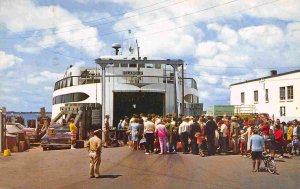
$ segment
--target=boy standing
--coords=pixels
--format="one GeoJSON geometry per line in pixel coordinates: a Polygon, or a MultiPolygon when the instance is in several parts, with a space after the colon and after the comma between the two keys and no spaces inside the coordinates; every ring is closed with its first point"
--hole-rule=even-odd
{"type": "Polygon", "coordinates": [[[253,132],[254,134],[250,139],[250,148],[252,156],[253,164],[253,168],[252,172],[259,172],[260,165],[262,157],[262,155],[264,144],[264,138],[259,135],[258,134],[258,130],[254,130],[253,132]],[[257,163],[257,169],[255,169],[256,165],[257,163]]]}

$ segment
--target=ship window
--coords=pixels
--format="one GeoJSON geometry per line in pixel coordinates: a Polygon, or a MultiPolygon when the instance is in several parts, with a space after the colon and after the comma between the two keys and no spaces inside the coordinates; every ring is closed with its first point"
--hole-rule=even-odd
{"type": "Polygon", "coordinates": [[[121,65],[118,63],[114,63],[114,67],[119,67],[121,65]]]}
{"type": "Polygon", "coordinates": [[[121,63],[121,67],[128,67],[128,64],[121,63]]]}
{"type": "Polygon", "coordinates": [[[53,98],[53,104],[65,103],[72,102],[79,102],[85,100],[90,96],[84,93],[70,93],[68,94],[60,95],[53,98]]]}
{"type": "Polygon", "coordinates": [[[136,66],[137,68],[137,64],[129,64],[129,67],[135,68],[136,66]]]}
{"type": "Polygon", "coordinates": [[[62,103],[62,95],[60,95],[54,98],[56,99],[55,102],[57,104],[62,103]]]}
{"type": "Polygon", "coordinates": [[[161,64],[155,64],[155,68],[157,69],[161,69],[161,64]]]}
{"type": "Polygon", "coordinates": [[[154,65],[152,64],[145,64],[146,68],[154,68],[154,65]]]}
{"type": "Polygon", "coordinates": [[[145,68],[145,64],[138,64],[138,67],[141,68],[145,68]]]}

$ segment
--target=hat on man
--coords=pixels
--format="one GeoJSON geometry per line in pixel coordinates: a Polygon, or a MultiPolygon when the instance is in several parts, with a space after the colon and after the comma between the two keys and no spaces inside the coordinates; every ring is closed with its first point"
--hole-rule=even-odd
{"type": "Polygon", "coordinates": [[[230,118],[233,120],[237,119],[237,117],[233,116],[230,118]]]}
{"type": "Polygon", "coordinates": [[[160,118],[155,121],[155,125],[157,125],[163,122],[162,121],[160,118]]]}
{"type": "Polygon", "coordinates": [[[102,132],[102,130],[100,129],[97,130],[96,131],[95,129],[94,134],[102,132]]]}

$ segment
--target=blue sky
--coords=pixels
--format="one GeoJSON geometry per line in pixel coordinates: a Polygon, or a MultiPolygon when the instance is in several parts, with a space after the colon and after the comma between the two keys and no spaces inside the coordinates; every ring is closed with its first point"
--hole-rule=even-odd
{"type": "Polygon", "coordinates": [[[37,111],[44,106],[51,112],[52,95],[54,83],[69,65],[88,66],[94,66],[94,58],[112,53],[111,44],[117,42],[127,41],[128,36],[127,31],[131,29],[141,48],[142,56],[156,56],[164,58],[179,58],[184,60],[187,65],[188,76],[196,79],[198,83],[200,101],[204,102],[205,106],[223,104],[229,104],[230,84],[268,75],[271,69],[277,69],[279,73],[293,70],[300,69],[300,0],[294,0],[164,0],[145,0],[141,1],[129,0],[68,0],[64,1],[50,0],[41,1],[13,0],[0,0],[0,106],[6,106],[8,110],[23,111],[37,111]]]}

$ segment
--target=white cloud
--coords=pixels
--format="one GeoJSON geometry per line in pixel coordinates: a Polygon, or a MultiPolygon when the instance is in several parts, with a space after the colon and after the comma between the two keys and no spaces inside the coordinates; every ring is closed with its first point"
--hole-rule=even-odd
{"type": "Polygon", "coordinates": [[[242,39],[246,41],[247,43],[252,45],[260,49],[270,49],[278,47],[283,44],[284,40],[284,36],[283,32],[280,28],[273,25],[261,25],[259,26],[252,26],[240,29],[238,32],[242,39]]]}
{"type": "Polygon", "coordinates": [[[238,36],[236,32],[232,29],[229,27],[225,25],[226,26],[220,26],[220,25],[213,23],[215,24],[208,24],[207,27],[208,29],[215,30],[217,32],[218,38],[220,41],[228,45],[234,45],[236,44],[238,40],[238,36]]]}
{"type": "Polygon", "coordinates": [[[44,86],[44,88],[42,88],[46,91],[50,91],[49,92],[53,91],[53,87],[49,86],[44,86]]]}
{"type": "Polygon", "coordinates": [[[36,33],[32,35],[36,37],[33,37],[28,39],[23,42],[23,44],[19,44],[21,43],[15,45],[16,50],[20,52],[31,53],[38,53],[45,48],[51,47],[55,45],[56,44],[58,40],[57,37],[49,32],[45,31],[47,32],[34,32],[36,33]]]}
{"type": "MultiPolygon", "coordinates": [[[[272,3],[253,9],[252,9],[246,12],[247,15],[258,18],[267,18],[290,21],[296,21],[300,19],[300,1],[298,0],[280,0],[275,2],[269,1],[272,3]]],[[[262,2],[259,0],[252,0],[250,1],[244,1],[244,6],[253,6],[258,4],[262,2]]]]}
{"type": "Polygon", "coordinates": [[[299,48],[300,42],[300,22],[292,22],[294,23],[289,23],[287,26],[287,39],[290,44],[297,45],[299,48]]]}
{"type": "Polygon", "coordinates": [[[23,59],[20,58],[16,56],[11,54],[7,54],[3,51],[0,51],[0,70],[8,68],[13,66],[19,63],[23,62],[23,59]]]}
{"type": "MultiPolygon", "coordinates": [[[[179,25],[181,25],[182,20],[168,20],[173,14],[168,11],[163,12],[152,12],[148,14],[140,15],[136,13],[128,13],[124,15],[124,18],[130,18],[119,21],[115,24],[113,28],[115,31],[126,30],[126,28],[133,28],[134,35],[138,40],[141,52],[144,56],[165,56],[169,57],[171,56],[176,57],[189,56],[193,54],[195,50],[196,45],[196,41],[200,40],[203,36],[203,33],[200,27],[191,26],[188,28],[178,28],[179,25]]],[[[134,44],[136,40],[132,40],[134,44]]],[[[126,38],[130,38],[128,35],[126,38]]]]}
{"type": "Polygon", "coordinates": [[[75,63],[73,67],[81,68],[82,67],[86,66],[86,63],[83,61],[79,61],[75,63]]]}
{"type": "Polygon", "coordinates": [[[212,57],[219,53],[219,52],[223,52],[229,50],[229,48],[226,44],[219,42],[211,41],[207,41],[205,42],[199,43],[196,50],[196,56],[207,58],[212,57]]]}
{"type": "MultiPolygon", "coordinates": [[[[76,2],[84,4],[93,3],[111,3],[122,4],[129,3],[133,3],[133,1],[131,0],[75,0],[76,2]]],[[[147,3],[147,1],[152,2],[155,0],[144,0],[143,3],[147,3]]],[[[140,2],[134,2],[137,4],[140,2]]]]}
{"type": "MultiPolygon", "coordinates": [[[[25,32],[29,30],[38,30],[51,28],[51,31],[54,31],[53,35],[45,34],[44,32],[38,31],[36,35],[45,37],[28,39],[31,45],[27,48],[19,45],[15,47],[21,51],[30,53],[37,52],[44,48],[55,45],[58,41],[62,41],[72,47],[84,50],[89,56],[96,56],[100,55],[101,50],[105,47],[105,43],[99,40],[98,39],[98,32],[96,28],[84,25],[78,18],[59,6],[36,6],[32,1],[21,1],[23,0],[15,1],[4,0],[0,2],[0,23],[3,23],[12,33],[19,32],[25,32]]],[[[49,29],[44,31],[49,33],[49,29]]]]}
{"type": "Polygon", "coordinates": [[[26,75],[25,82],[28,82],[26,83],[36,85],[44,82],[53,82],[57,80],[62,77],[62,74],[58,73],[56,73],[48,71],[42,71],[42,72],[30,74],[27,77],[26,75]]]}

